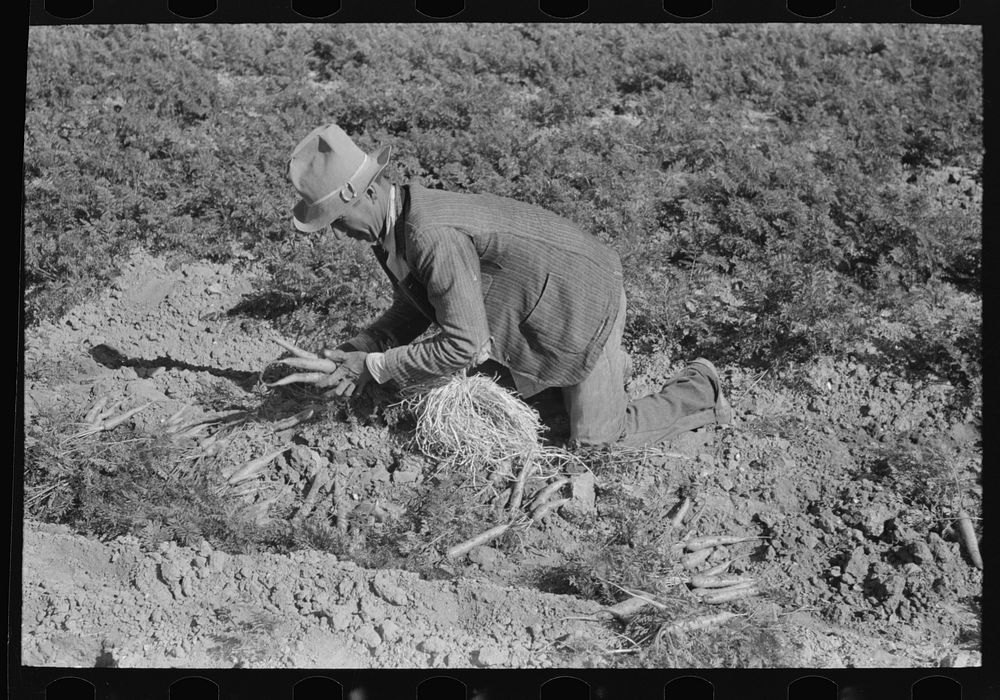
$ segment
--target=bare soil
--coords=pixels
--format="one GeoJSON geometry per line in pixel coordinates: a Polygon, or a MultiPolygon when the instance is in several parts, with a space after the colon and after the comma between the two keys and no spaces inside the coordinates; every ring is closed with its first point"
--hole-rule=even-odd
{"type": "MultiPolygon", "coordinates": [[[[636,631],[598,615],[600,603],[545,586],[546,573],[586,556],[617,515],[611,505],[624,499],[661,517],[665,532],[670,512],[685,495],[692,494],[698,519],[674,536],[725,534],[760,537],[713,556],[736,555],[731,572],[755,577],[762,595],[722,606],[740,614],[740,625],[781,630],[779,645],[754,664],[821,667],[979,666],[982,573],[970,564],[950,525],[957,503],[979,516],[980,430],[979,408],[955,409],[955,388],[943,381],[886,376],[857,361],[820,360],[779,377],[722,366],[737,418],[732,427],[696,430],[668,446],[636,454],[612,468],[579,477],[571,505],[502,545],[480,548],[434,577],[397,569],[371,570],[323,551],[235,555],[210,546],[147,545],[130,536],[100,543],[57,525],[26,521],[23,550],[23,660],[26,665],[154,667],[538,667],[598,665],[630,656],[621,638],[636,631]]],[[[25,422],[55,404],[78,406],[81,413],[98,397],[108,395],[128,407],[155,402],[131,421],[139,430],[162,431],[165,419],[186,404],[193,407],[187,419],[223,419],[242,408],[255,407],[255,421],[234,431],[217,459],[199,459],[197,468],[231,470],[277,445],[295,446],[245,486],[218,495],[258,505],[260,520],[298,517],[371,528],[401,513],[435,486],[434,464],[406,452],[405,421],[360,420],[341,404],[324,404],[308,393],[262,391],[260,374],[281,354],[268,321],[239,312],[257,278],[208,263],[178,265],[137,253],[120,279],[98,299],[26,332],[25,422]],[[316,412],[308,421],[284,430],[279,422],[311,405],[316,412]],[[318,498],[303,510],[305,494],[316,483],[318,498]]],[[[681,365],[671,357],[638,357],[629,390],[638,396],[656,388],[681,365]]],[[[718,612],[687,594],[680,565],[663,573],[660,594],[686,600],[685,615],[718,612]]],[[[380,407],[382,420],[397,409],[380,407]]]]}

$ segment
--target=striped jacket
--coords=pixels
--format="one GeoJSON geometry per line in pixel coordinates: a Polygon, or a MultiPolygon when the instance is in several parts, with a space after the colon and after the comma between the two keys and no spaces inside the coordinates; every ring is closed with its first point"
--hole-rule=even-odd
{"type": "Polygon", "coordinates": [[[384,351],[387,376],[403,385],[456,372],[482,359],[481,350],[488,347],[489,357],[541,386],[570,386],[583,380],[594,366],[616,318],[623,289],[620,256],[564,218],[539,207],[491,195],[459,194],[412,185],[401,187],[404,207],[394,230],[397,251],[403,255],[411,273],[405,280],[397,280],[389,273],[394,289],[393,305],[368,328],[347,343],[362,351],[384,351]],[[411,343],[434,321],[441,331],[422,342],[411,343]]]}

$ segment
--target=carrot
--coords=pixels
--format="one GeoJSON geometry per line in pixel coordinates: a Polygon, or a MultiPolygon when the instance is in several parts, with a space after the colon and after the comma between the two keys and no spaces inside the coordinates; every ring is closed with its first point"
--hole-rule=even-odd
{"type": "Polygon", "coordinates": [[[348,508],[346,486],[344,476],[338,468],[334,468],[332,486],[334,506],[333,510],[336,517],[336,526],[338,531],[346,534],[348,525],[348,508]]]}
{"type": "Polygon", "coordinates": [[[105,431],[110,430],[120,425],[136,414],[153,404],[153,402],[151,401],[143,405],[132,409],[116,417],[102,421],[97,427],[97,431],[105,431]]]}
{"type": "Polygon", "coordinates": [[[571,480],[569,478],[561,477],[539,490],[530,503],[529,510],[533,511],[546,502],[571,480]]]}
{"type": "Polygon", "coordinates": [[[118,416],[106,420],[103,415],[99,415],[97,423],[92,423],[84,430],[68,437],[68,439],[74,439],[92,435],[96,433],[112,430],[126,421],[155,402],[150,401],[143,405],[132,409],[118,416]]]}
{"type": "Polygon", "coordinates": [[[292,448],[292,445],[288,445],[249,462],[229,477],[228,482],[231,486],[246,480],[254,476],[261,471],[271,462],[280,455],[292,448]]]}
{"type": "Polygon", "coordinates": [[[723,623],[737,616],[734,612],[722,612],[716,614],[676,621],[668,624],[663,624],[659,629],[656,636],[658,641],[662,635],[673,633],[687,632],[702,629],[723,623]]]}
{"type": "Polygon", "coordinates": [[[201,431],[194,431],[189,435],[187,433],[195,428],[200,428],[200,424],[179,424],[166,427],[165,429],[165,433],[171,435],[175,435],[178,437],[188,437],[201,431]]]}
{"type": "Polygon", "coordinates": [[[683,520],[689,509],[691,504],[691,498],[685,497],[676,512],[671,521],[671,525],[674,527],[679,527],[683,522],[683,520]]]}
{"type": "Polygon", "coordinates": [[[98,417],[107,402],[107,396],[101,396],[87,413],[84,417],[83,421],[86,423],[95,423],[98,419],[98,417]]]}
{"type": "Polygon", "coordinates": [[[525,485],[528,476],[530,472],[534,471],[535,466],[534,462],[530,462],[523,466],[514,485],[508,505],[509,511],[516,511],[520,506],[523,499],[525,485]]]}
{"type": "Polygon", "coordinates": [[[315,412],[315,410],[311,408],[302,411],[290,417],[277,422],[273,425],[273,429],[278,431],[288,429],[311,418],[315,412]]]}
{"type": "Polygon", "coordinates": [[[719,604],[757,595],[759,594],[759,590],[751,585],[746,587],[733,587],[722,589],[707,595],[701,597],[702,602],[710,604],[719,604]]]}
{"type": "Polygon", "coordinates": [[[983,568],[983,561],[978,542],[970,517],[967,512],[963,510],[958,512],[958,517],[956,521],[957,531],[971,561],[976,568],[982,570],[983,568]]]}
{"type": "Polygon", "coordinates": [[[321,489],[326,487],[331,483],[330,475],[325,471],[317,474],[310,482],[308,491],[303,501],[302,505],[296,514],[294,520],[298,521],[307,516],[312,512],[321,489]]]}
{"type": "Polygon", "coordinates": [[[709,548],[705,548],[689,554],[682,559],[682,564],[685,569],[692,570],[705,562],[713,550],[709,548]]]}
{"type": "Polygon", "coordinates": [[[464,555],[474,548],[482,545],[502,535],[511,527],[511,523],[504,523],[490,529],[447,550],[446,555],[446,559],[456,559],[464,555]]]}
{"type": "Polygon", "coordinates": [[[707,502],[702,504],[698,511],[685,524],[689,530],[690,530],[699,519],[706,509],[707,507],[707,502]]]}
{"type": "Polygon", "coordinates": [[[315,358],[317,359],[296,357],[294,358],[286,358],[277,360],[277,363],[303,370],[325,372],[330,373],[337,369],[338,363],[322,358],[315,358]]]}
{"type": "Polygon", "coordinates": [[[682,541],[678,541],[672,544],[670,547],[671,552],[676,555],[679,555],[683,553],[686,547],[687,541],[683,540],[682,541]]]}
{"type": "Polygon", "coordinates": [[[764,539],[760,537],[728,536],[707,536],[705,537],[695,538],[685,543],[685,549],[690,552],[693,552],[707,548],[723,545],[728,545],[761,539],[764,539]]]}
{"type": "Polygon", "coordinates": [[[571,502],[572,498],[563,498],[543,503],[533,510],[530,518],[532,523],[540,522],[552,512],[571,502]]]}
{"type": "Polygon", "coordinates": [[[663,610],[666,607],[653,599],[651,595],[642,591],[636,591],[632,597],[608,607],[605,608],[600,612],[611,615],[620,621],[626,622],[633,617],[644,608],[652,606],[663,610]]]}
{"type": "Polygon", "coordinates": [[[180,419],[183,414],[189,409],[189,405],[185,404],[178,410],[173,414],[166,419],[165,423],[168,425],[175,425],[179,424],[180,419]]]}
{"type": "Polygon", "coordinates": [[[221,433],[216,432],[201,439],[198,443],[198,447],[203,450],[215,443],[219,438],[221,433]]]}
{"type": "Polygon", "coordinates": [[[296,373],[282,378],[272,383],[265,385],[271,387],[282,386],[294,383],[314,383],[325,378],[329,377],[329,374],[324,372],[308,372],[306,373],[296,373]]]}
{"type": "Polygon", "coordinates": [[[250,415],[250,413],[246,411],[237,411],[235,412],[218,418],[219,422],[226,425],[243,423],[247,421],[250,415]]]}
{"type": "Polygon", "coordinates": [[[692,593],[700,597],[731,591],[755,587],[756,585],[752,579],[747,580],[721,588],[694,588],[688,590],[692,593]]]}
{"type": "Polygon", "coordinates": [[[176,433],[176,438],[193,438],[197,436],[214,423],[204,422],[184,427],[183,429],[176,433]]]}
{"type": "Polygon", "coordinates": [[[702,574],[692,576],[690,580],[691,585],[697,588],[715,589],[716,588],[726,588],[735,585],[746,583],[751,583],[754,579],[736,576],[731,576],[725,577],[712,575],[702,574]]]}
{"type": "Polygon", "coordinates": [[[100,423],[110,418],[114,417],[115,411],[121,407],[122,403],[119,401],[106,405],[103,410],[99,412],[95,420],[95,423],[100,423]]]}
{"type": "Polygon", "coordinates": [[[298,357],[305,359],[320,359],[317,354],[304,350],[280,338],[274,338],[275,342],[298,357]]]}
{"type": "Polygon", "coordinates": [[[507,488],[502,491],[500,491],[496,497],[493,502],[498,505],[502,503],[506,504],[509,500],[513,490],[512,488],[507,488]]]}
{"type": "Polygon", "coordinates": [[[213,457],[220,453],[228,444],[228,440],[218,439],[220,440],[215,440],[206,446],[202,448],[204,456],[213,457]]]}
{"type": "Polygon", "coordinates": [[[728,559],[706,570],[701,574],[704,576],[718,576],[725,572],[734,560],[732,559],[728,559]]]}

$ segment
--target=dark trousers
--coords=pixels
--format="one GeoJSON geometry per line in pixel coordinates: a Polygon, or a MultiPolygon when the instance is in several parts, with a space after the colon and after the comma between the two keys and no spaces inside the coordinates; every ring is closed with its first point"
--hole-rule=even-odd
{"type": "Polygon", "coordinates": [[[707,375],[694,368],[686,368],[666,383],[660,391],[629,402],[624,388],[626,376],[629,371],[630,359],[621,345],[625,319],[626,301],[623,293],[619,314],[600,358],[589,376],[579,384],[562,388],[563,400],[569,419],[570,439],[586,446],[613,443],[631,447],[640,447],[664,442],[682,433],[716,422],[715,405],[717,389],[707,375]]]}

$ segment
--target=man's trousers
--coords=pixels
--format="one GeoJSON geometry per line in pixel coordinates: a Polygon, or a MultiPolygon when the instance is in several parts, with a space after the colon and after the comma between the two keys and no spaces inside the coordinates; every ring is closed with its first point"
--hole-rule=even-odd
{"type": "Polygon", "coordinates": [[[603,351],[589,376],[577,385],[562,388],[563,400],[569,418],[570,440],[586,446],[614,443],[631,447],[638,447],[664,442],[682,433],[716,422],[715,403],[720,387],[714,386],[713,381],[699,364],[686,368],[664,385],[660,391],[629,402],[624,387],[631,360],[621,346],[625,321],[626,301],[623,292],[619,313],[603,351]]]}

